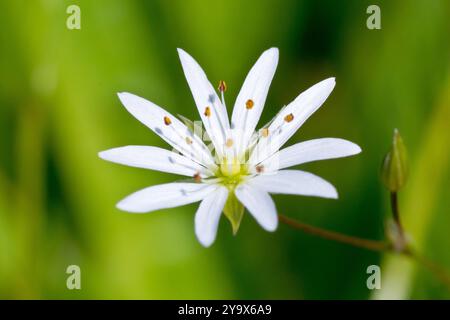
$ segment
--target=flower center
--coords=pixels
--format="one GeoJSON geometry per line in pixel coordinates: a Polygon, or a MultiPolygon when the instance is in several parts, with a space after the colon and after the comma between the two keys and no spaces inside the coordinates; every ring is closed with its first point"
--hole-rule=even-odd
{"type": "Polygon", "coordinates": [[[241,162],[235,157],[231,159],[224,157],[221,163],[217,173],[217,177],[221,179],[221,183],[230,189],[234,189],[239,183],[241,183],[248,174],[248,168],[246,164],[241,162]]]}

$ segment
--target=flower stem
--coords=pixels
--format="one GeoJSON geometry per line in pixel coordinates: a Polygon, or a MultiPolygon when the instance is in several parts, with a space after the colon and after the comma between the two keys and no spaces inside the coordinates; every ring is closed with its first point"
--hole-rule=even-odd
{"type": "Polygon", "coordinates": [[[347,244],[352,246],[374,251],[385,252],[391,252],[404,255],[419,263],[434,275],[450,292],[450,276],[446,269],[445,269],[436,263],[418,254],[409,247],[404,247],[399,251],[390,243],[386,241],[374,240],[367,239],[351,236],[337,232],[324,229],[301,222],[280,214],[279,215],[279,221],[293,228],[312,235],[318,236],[325,239],[347,244]]]}
{"type": "Polygon", "coordinates": [[[402,225],[400,219],[399,209],[398,204],[398,193],[394,191],[390,193],[391,207],[392,212],[394,220],[397,225],[400,232],[400,234],[403,238],[403,230],[402,225]]]}
{"type": "Polygon", "coordinates": [[[372,240],[351,236],[336,232],[327,230],[317,227],[301,222],[295,220],[290,218],[283,215],[279,215],[279,220],[289,226],[307,233],[321,237],[325,239],[331,240],[370,250],[375,251],[388,251],[392,250],[392,246],[388,242],[382,241],[372,240]]]}
{"type": "Polygon", "coordinates": [[[448,290],[450,291],[450,276],[447,270],[445,269],[440,265],[434,262],[412,250],[408,249],[402,253],[414,260],[420,264],[426,269],[432,273],[441,283],[445,285],[448,290]]]}

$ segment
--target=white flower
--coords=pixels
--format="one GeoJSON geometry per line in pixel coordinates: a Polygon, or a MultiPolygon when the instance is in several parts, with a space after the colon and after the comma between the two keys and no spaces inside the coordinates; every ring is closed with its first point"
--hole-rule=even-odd
{"type": "Polygon", "coordinates": [[[282,109],[274,119],[256,133],[255,132],[278,61],[278,49],[272,48],[264,52],[250,71],[236,100],[230,124],[221,87],[221,100],[198,63],[182,49],[178,50],[183,69],[205,128],[214,148],[214,155],[198,135],[194,133],[183,123],[164,109],[144,99],[129,93],[118,93],[120,100],[129,112],[173,147],[178,153],[151,146],[127,146],[104,151],[99,154],[102,159],[126,165],[178,174],[194,178],[187,182],[178,182],[152,186],[136,192],[119,202],[117,208],[126,211],[140,213],[179,206],[201,201],[195,216],[195,232],[200,243],[207,247],[214,242],[222,211],[229,218],[236,232],[242,217],[243,205],[266,231],[273,231],[277,228],[278,218],[275,205],[269,193],[293,194],[337,199],[337,192],[330,183],[313,174],[297,170],[278,170],[313,161],[343,157],[358,154],[361,150],[355,143],[335,138],[323,138],[303,142],[278,150],[324,102],[335,86],[335,78],[329,78],[311,87],[282,109]]]}

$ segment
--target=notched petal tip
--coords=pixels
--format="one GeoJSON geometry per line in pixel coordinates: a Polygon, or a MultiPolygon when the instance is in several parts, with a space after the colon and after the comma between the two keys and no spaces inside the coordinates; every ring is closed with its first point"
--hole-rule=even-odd
{"type": "Polygon", "coordinates": [[[108,151],[109,150],[106,150],[98,152],[98,157],[104,160],[109,160],[107,159],[108,151]]]}
{"type": "Polygon", "coordinates": [[[121,201],[117,203],[116,206],[117,209],[123,211],[127,211],[123,203],[123,201],[121,201]]]}
{"type": "Polygon", "coordinates": [[[358,154],[362,152],[362,148],[358,145],[354,143],[352,143],[353,145],[353,155],[354,155],[358,154]]]}
{"type": "Polygon", "coordinates": [[[177,52],[179,56],[180,60],[182,63],[182,64],[186,62],[186,60],[193,60],[195,61],[193,57],[188,53],[184,50],[180,48],[177,48],[177,52]]]}
{"type": "Polygon", "coordinates": [[[336,199],[336,201],[339,197],[339,195],[336,188],[330,183],[329,184],[329,189],[326,196],[322,196],[320,197],[331,199],[336,199]]]}
{"type": "Polygon", "coordinates": [[[278,65],[279,56],[279,52],[278,48],[274,47],[273,47],[269,49],[265,51],[264,51],[260,58],[260,59],[262,58],[265,60],[271,60],[275,67],[278,65]]]}
{"type": "Polygon", "coordinates": [[[205,248],[207,248],[211,246],[214,242],[215,240],[215,236],[212,236],[206,232],[201,228],[199,228],[198,223],[199,222],[195,221],[195,236],[200,244],[205,248]]]}
{"type": "Polygon", "coordinates": [[[276,47],[272,47],[268,49],[263,53],[265,53],[275,55],[278,57],[279,53],[279,49],[276,47]]]}
{"type": "Polygon", "coordinates": [[[317,83],[307,90],[309,90],[313,88],[320,90],[319,92],[322,92],[323,95],[326,95],[326,98],[333,91],[336,84],[336,82],[335,77],[329,77],[317,83]]]}
{"type": "Polygon", "coordinates": [[[277,214],[277,219],[275,221],[272,225],[267,225],[264,227],[263,227],[266,231],[271,232],[275,232],[277,230],[278,226],[278,216],[277,214]]]}
{"type": "Polygon", "coordinates": [[[133,209],[134,208],[129,207],[128,203],[126,200],[126,199],[117,203],[116,206],[117,209],[123,211],[130,213],[146,213],[147,211],[133,209]]]}
{"type": "Polygon", "coordinates": [[[123,146],[121,147],[117,147],[106,150],[105,150],[98,152],[98,157],[102,159],[103,160],[114,162],[114,156],[117,155],[117,151],[119,150],[123,150],[126,148],[133,147],[131,146],[123,146]]]}
{"type": "Polygon", "coordinates": [[[339,195],[337,191],[338,190],[334,190],[334,193],[331,197],[330,195],[330,199],[337,199],[335,200],[339,199],[339,195]]]}
{"type": "Polygon", "coordinates": [[[127,103],[136,96],[130,93],[126,92],[118,92],[117,95],[123,106],[127,107],[127,103]]]}
{"type": "Polygon", "coordinates": [[[320,178],[323,180],[324,186],[325,189],[323,194],[319,196],[319,197],[327,199],[338,199],[339,197],[338,192],[334,185],[327,181],[320,178]]]}
{"type": "Polygon", "coordinates": [[[350,156],[358,154],[362,152],[362,148],[358,145],[356,143],[343,139],[337,138],[333,138],[331,139],[336,139],[336,141],[338,141],[344,145],[342,146],[345,146],[347,156],[350,156]]]}
{"type": "Polygon", "coordinates": [[[177,48],[178,55],[179,54],[184,54],[187,52],[181,48],[177,48]]]}
{"type": "Polygon", "coordinates": [[[336,79],[335,77],[331,77],[329,78],[328,78],[322,81],[323,84],[326,85],[330,86],[333,90],[336,84],[336,79]]]}
{"type": "Polygon", "coordinates": [[[124,92],[117,92],[117,96],[118,96],[120,100],[124,98],[126,98],[124,97],[130,93],[124,92]]]}
{"type": "Polygon", "coordinates": [[[118,151],[123,150],[133,146],[124,146],[120,147],[117,147],[106,150],[105,150],[98,152],[98,157],[103,160],[112,162],[116,162],[115,159],[117,157],[118,151]]]}
{"type": "Polygon", "coordinates": [[[205,248],[207,248],[211,247],[214,242],[215,239],[205,239],[207,238],[203,239],[204,238],[197,236],[199,235],[196,235],[197,239],[201,245],[205,248]]]}
{"type": "Polygon", "coordinates": [[[152,212],[158,210],[156,209],[148,210],[141,208],[136,207],[135,202],[128,198],[131,196],[127,196],[116,204],[116,207],[118,210],[133,214],[143,214],[152,212]]]}

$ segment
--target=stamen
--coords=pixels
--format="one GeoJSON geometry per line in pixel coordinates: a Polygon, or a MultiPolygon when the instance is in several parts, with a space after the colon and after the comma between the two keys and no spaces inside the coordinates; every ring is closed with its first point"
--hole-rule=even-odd
{"type": "Polygon", "coordinates": [[[201,177],[199,172],[198,172],[194,174],[193,178],[196,183],[200,183],[201,181],[201,177]]]}
{"type": "MultiPolygon", "coordinates": [[[[212,131],[213,129],[210,117],[214,115],[216,119],[218,124],[219,124],[220,130],[222,137],[222,141],[225,141],[226,135],[224,125],[220,116],[221,116],[220,112],[217,111],[217,106],[215,103],[215,94],[212,94],[209,96],[213,98],[209,100],[211,102],[213,110],[215,111],[213,115],[212,115],[212,111],[210,106],[206,106],[204,113],[204,114],[207,118],[207,123],[206,121],[205,126],[211,128],[212,131]]],[[[226,84],[222,79],[219,83],[219,90],[221,94],[222,104],[225,109],[226,109],[226,107],[224,97],[224,92],[228,89],[226,84]]],[[[220,150],[216,150],[216,152],[221,152],[220,150]]]]}
{"type": "Polygon", "coordinates": [[[205,109],[204,114],[206,117],[210,117],[211,115],[211,110],[209,106],[208,105],[205,109]]]}
{"type": "MultiPolygon", "coordinates": [[[[193,170],[193,171],[197,169],[195,166],[191,166],[187,164],[181,163],[176,162],[174,158],[170,156],[168,156],[168,160],[171,164],[175,164],[183,167],[187,169],[193,170]]],[[[210,171],[209,169],[205,168],[203,169],[206,170],[210,171]]],[[[197,172],[200,174],[200,173],[198,170],[197,172]]]]}
{"type": "MultiPolygon", "coordinates": [[[[248,99],[246,102],[246,110],[244,114],[244,120],[240,129],[244,132],[247,125],[247,122],[249,110],[251,110],[252,109],[254,105],[254,101],[252,99],[248,99]]],[[[239,154],[243,151],[241,149],[246,147],[247,146],[242,146],[244,137],[244,135],[241,135],[239,141],[238,146],[238,150],[236,150],[237,154],[239,154]]]]}
{"type": "Polygon", "coordinates": [[[171,119],[167,116],[164,116],[164,122],[166,126],[167,124],[167,126],[171,124],[172,123],[171,119]]]}
{"type": "MultiPolygon", "coordinates": [[[[208,167],[211,165],[207,165],[201,164],[204,162],[199,159],[205,157],[205,159],[210,158],[211,162],[214,163],[214,160],[201,148],[199,144],[195,143],[189,144],[188,139],[192,142],[194,141],[177,130],[177,126],[170,126],[170,127],[175,134],[182,140],[185,140],[190,146],[189,148],[177,143],[167,136],[161,133],[162,136],[166,139],[172,144],[177,146],[180,152],[189,154],[192,160],[197,163],[204,167],[208,167]]],[[[171,121],[169,117],[164,117],[165,124],[170,125],[171,121]]]]}
{"type": "Polygon", "coordinates": [[[220,79],[218,88],[219,92],[226,92],[227,90],[227,85],[225,81],[221,80],[220,79]]]}
{"type": "Polygon", "coordinates": [[[288,123],[292,121],[294,119],[294,115],[291,113],[289,114],[284,117],[284,121],[288,123]]]}
{"type": "Polygon", "coordinates": [[[230,138],[226,140],[226,146],[229,148],[233,146],[233,140],[230,138]]]}
{"type": "Polygon", "coordinates": [[[187,144],[191,145],[193,142],[191,138],[187,137],[185,139],[187,144]]]}
{"type": "Polygon", "coordinates": [[[246,108],[250,110],[251,109],[252,109],[254,105],[254,101],[250,99],[249,98],[246,102],[246,108]]]}
{"type": "MultiPolygon", "coordinates": [[[[272,139],[280,135],[282,132],[283,127],[284,123],[288,123],[294,120],[294,116],[293,113],[288,113],[284,118],[284,122],[279,123],[277,127],[275,128],[270,129],[269,133],[269,127],[271,127],[273,122],[275,118],[270,121],[268,125],[264,128],[259,131],[261,135],[258,139],[255,144],[258,145],[261,140],[261,137],[267,138],[269,139],[265,140],[266,145],[268,145],[271,143],[272,139]]],[[[285,107],[283,107],[281,111],[277,114],[279,114],[283,111],[285,107]]],[[[260,159],[259,163],[266,159],[260,159]]],[[[276,118],[278,119],[278,115],[276,118]]],[[[257,166],[256,169],[258,170],[257,166]]]]}
{"type": "Polygon", "coordinates": [[[226,105],[224,96],[224,92],[228,91],[227,90],[227,85],[225,81],[221,80],[220,79],[218,89],[221,95],[221,101],[224,108],[226,109],[226,105]]]}
{"type": "Polygon", "coordinates": [[[255,168],[257,173],[262,173],[264,170],[264,166],[262,165],[257,165],[255,168]]]}
{"type": "Polygon", "coordinates": [[[269,133],[269,129],[267,128],[262,128],[261,131],[261,135],[264,137],[268,137],[269,133]]]}
{"type": "Polygon", "coordinates": [[[199,192],[200,192],[211,186],[204,184],[204,186],[198,188],[198,189],[190,191],[184,190],[186,189],[181,189],[179,190],[182,195],[185,196],[199,192]]]}
{"type": "MultiPolygon", "coordinates": [[[[215,112],[215,114],[217,121],[219,124],[221,132],[222,138],[224,141],[226,137],[225,129],[218,112],[215,112]]],[[[225,93],[221,92],[222,96],[222,103],[224,108],[226,108],[224,98],[224,94],[225,93]]]]}

